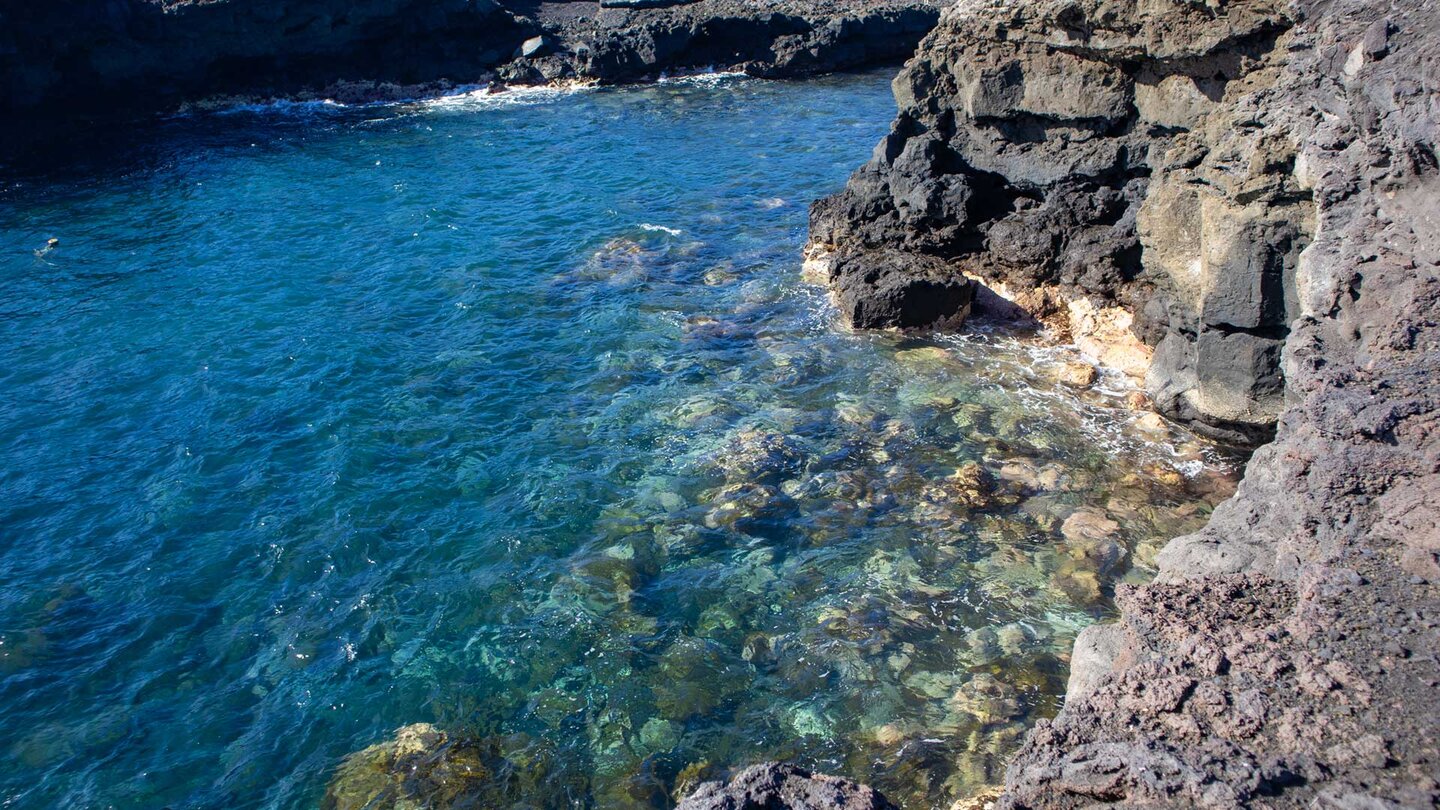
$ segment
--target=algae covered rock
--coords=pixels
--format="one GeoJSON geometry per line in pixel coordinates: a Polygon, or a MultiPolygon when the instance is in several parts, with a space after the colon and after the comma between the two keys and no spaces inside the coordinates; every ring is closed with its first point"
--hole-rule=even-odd
{"type": "Polygon", "coordinates": [[[1003,722],[1021,716],[1023,710],[1016,689],[987,673],[980,673],[961,686],[950,698],[951,705],[958,711],[971,717],[982,726],[1003,722]]]}
{"type": "Polygon", "coordinates": [[[449,808],[510,806],[518,801],[538,805],[560,797],[564,787],[546,784],[551,771],[548,748],[523,735],[477,739],[456,737],[426,722],[400,728],[393,738],[349,755],[334,772],[321,805],[324,810],[445,810],[449,808]]]}

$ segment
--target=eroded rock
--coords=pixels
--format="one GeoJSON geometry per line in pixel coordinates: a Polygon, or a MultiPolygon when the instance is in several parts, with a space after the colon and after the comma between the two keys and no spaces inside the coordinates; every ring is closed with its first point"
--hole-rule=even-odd
{"type": "Polygon", "coordinates": [[[897,810],[881,794],[869,787],[838,777],[815,774],[793,765],[772,762],[751,766],[739,772],[727,782],[708,782],[701,785],[677,805],[677,810],[897,810]]]}
{"type": "MultiPolygon", "coordinates": [[[[1010,295],[1028,318],[1049,324],[1104,364],[1144,381],[1161,411],[1226,441],[1253,443],[1270,437],[1284,397],[1280,350],[1299,307],[1296,268],[1316,226],[1309,189],[1295,177],[1295,126],[1288,111],[1267,106],[1297,11],[1274,0],[1233,0],[1206,14],[1178,2],[1145,7],[1105,0],[1070,3],[1057,11],[1039,4],[968,0],[948,11],[944,23],[894,83],[901,111],[890,133],[840,194],[814,204],[811,219],[812,252],[828,254],[831,283],[855,326],[891,325],[871,310],[893,311],[894,290],[972,275],[1010,295]],[[854,267],[887,267],[869,284],[854,267]],[[873,256],[908,257],[879,263],[873,256]]],[[[909,316],[940,322],[946,313],[915,308],[909,316]]]]}

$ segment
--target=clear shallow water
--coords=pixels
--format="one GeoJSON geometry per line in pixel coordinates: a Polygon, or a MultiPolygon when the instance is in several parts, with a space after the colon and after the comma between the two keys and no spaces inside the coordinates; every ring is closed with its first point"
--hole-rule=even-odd
{"type": "Polygon", "coordinates": [[[1056,711],[1073,633],[1106,612],[1115,581],[1140,577],[1159,539],[1197,526],[1228,482],[1208,450],[1185,435],[1138,431],[1113,390],[1074,392],[1051,378],[1066,354],[990,333],[931,340],[843,331],[821,292],[798,279],[807,201],[837,188],[883,133],[893,109],[885,74],[796,83],[726,80],[371,108],[272,110],[176,121],[70,175],[11,182],[0,197],[0,339],[6,347],[0,374],[0,804],[15,807],[315,807],[344,755],[387,739],[402,725],[430,722],[484,754],[486,806],[664,807],[678,779],[780,755],[874,782],[907,808],[939,807],[992,778],[1030,720],[1056,711]]]}

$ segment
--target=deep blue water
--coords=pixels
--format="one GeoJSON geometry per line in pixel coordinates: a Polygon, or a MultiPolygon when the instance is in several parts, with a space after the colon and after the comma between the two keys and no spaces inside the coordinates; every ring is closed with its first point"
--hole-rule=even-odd
{"type": "Polygon", "coordinates": [[[794,83],[721,80],[354,109],[278,108],[172,120],[115,156],[5,182],[0,213],[0,807],[313,808],[342,758],[421,721],[484,743],[531,778],[511,800],[538,807],[661,806],[686,766],[730,767],[780,754],[877,783],[909,808],[939,806],[994,777],[1030,719],[1055,711],[1073,633],[1105,612],[1115,579],[1144,576],[1145,543],[1201,520],[1216,486],[1197,443],[1182,434],[1137,439],[1115,388],[1078,394],[1051,381],[1047,369],[1068,355],[990,333],[937,340],[848,333],[799,270],[808,201],[838,188],[884,132],[894,111],[885,74],[794,83]],[[1060,520],[1087,505],[1121,522],[1126,561],[1101,567],[1060,539],[1060,520]],[[1005,481],[1052,470],[993,504],[961,504],[935,484],[970,461],[1005,481]],[[998,706],[975,708],[972,683],[1002,683],[998,706]]]}

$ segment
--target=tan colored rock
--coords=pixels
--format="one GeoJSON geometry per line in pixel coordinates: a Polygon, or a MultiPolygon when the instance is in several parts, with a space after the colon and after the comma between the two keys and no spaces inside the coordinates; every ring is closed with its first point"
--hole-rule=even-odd
{"type": "Polygon", "coordinates": [[[910,736],[905,727],[898,723],[889,723],[874,729],[874,735],[877,743],[888,748],[897,747],[905,742],[910,736]]]}
{"type": "Polygon", "coordinates": [[[1077,388],[1086,388],[1094,384],[1099,378],[1098,370],[1091,364],[1077,361],[1065,363],[1058,367],[1056,371],[1056,376],[1059,381],[1066,385],[1077,388]]]}
{"type": "Polygon", "coordinates": [[[992,810],[995,806],[1003,791],[1002,787],[996,786],[984,789],[952,804],[949,810],[992,810]]]}
{"type": "Polygon", "coordinates": [[[1135,379],[1142,379],[1149,368],[1152,352],[1131,330],[1134,315],[1119,307],[1098,308],[1083,297],[1068,302],[1070,328],[1073,339],[1082,352],[1095,358],[1104,366],[1116,369],[1135,379]]]}
{"type": "Polygon", "coordinates": [[[1102,595],[1099,578],[1095,571],[1076,566],[1073,561],[1067,560],[1066,564],[1051,575],[1050,585],[1080,605],[1088,605],[1098,602],[1102,595]]]}
{"type": "Polygon", "coordinates": [[[1120,529],[1120,524],[1110,518],[1101,510],[1090,508],[1081,508],[1072,513],[1062,524],[1061,533],[1070,542],[1083,544],[1114,536],[1120,529]]]}
{"type": "Polygon", "coordinates": [[[1126,407],[1136,410],[1142,410],[1151,407],[1153,403],[1149,396],[1142,391],[1137,390],[1126,393],[1123,399],[1126,407]]]}
{"type": "Polygon", "coordinates": [[[804,282],[815,284],[827,284],[830,278],[833,259],[833,251],[819,245],[807,245],[801,271],[801,277],[804,282]]]}
{"type": "Polygon", "coordinates": [[[1159,77],[1152,71],[1144,71],[1134,86],[1135,107],[1140,118],[1148,123],[1174,129],[1192,129],[1202,124],[1206,115],[1215,110],[1219,104],[1215,98],[1224,85],[1211,79],[1175,74],[1159,77]]]}
{"type": "Polygon", "coordinates": [[[1137,233],[1144,247],[1147,266],[1164,272],[1172,281],[1184,304],[1193,310],[1199,308],[1202,261],[1201,256],[1201,193],[1190,172],[1182,170],[1165,173],[1154,179],[1147,195],[1136,216],[1137,233]]]}
{"type": "Polygon", "coordinates": [[[491,775],[478,748],[466,741],[455,741],[431,724],[420,723],[400,728],[392,739],[370,746],[347,757],[336,770],[322,801],[323,810],[424,810],[459,807],[464,797],[478,794],[491,775]]]}
{"type": "Polygon", "coordinates": [[[1019,716],[1023,712],[1016,690],[1011,686],[999,680],[993,674],[979,673],[960,687],[949,700],[956,710],[972,717],[983,726],[1002,722],[1019,716]]]}
{"type": "Polygon", "coordinates": [[[1152,412],[1142,414],[1135,419],[1135,425],[1143,431],[1151,433],[1164,433],[1168,431],[1168,426],[1163,417],[1156,413],[1152,412]]]}

